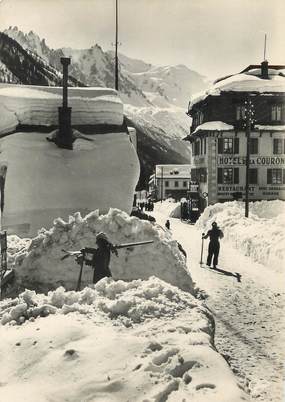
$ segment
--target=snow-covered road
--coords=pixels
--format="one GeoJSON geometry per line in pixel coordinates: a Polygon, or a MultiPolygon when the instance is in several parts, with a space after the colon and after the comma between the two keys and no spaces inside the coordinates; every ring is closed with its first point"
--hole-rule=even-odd
{"type": "MultiPolygon", "coordinates": [[[[285,330],[284,307],[285,303],[284,280],[283,276],[262,265],[258,264],[231,247],[229,243],[222,241],[221,248],[219,266],[223,271],[228,271],[228,275],[211,270],[199,265],[201,248],[201,231],[194,226],[182,222],[178,219],[168,218],[166,209],[160,204],[156,204],[156,209],[154,213],[158,223],[164,226],[166,219],[170,220],[172,234],[174,239],[178,240],[186,251],[188,256],[188,266],[192,277],[197,286],[206,293],[206,303],[213,312],[216,322],[216,330],[215,341],[218,351],[223,355],[238,378],[239,382],[250,395],[252,400],[270,402],[283,402],[285,396],[284,392],[283,367],[285,359],[285,330]],[[237,272],[241,274],[241,283],[235,276],[237,272]]],[[[205,241],[204,254],[204,262],[206,257],[208,241],[205,241]]]]}

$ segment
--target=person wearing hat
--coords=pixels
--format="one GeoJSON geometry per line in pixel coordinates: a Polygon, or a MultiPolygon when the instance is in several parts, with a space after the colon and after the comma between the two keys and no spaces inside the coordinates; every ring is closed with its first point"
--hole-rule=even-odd
{"type": "Polygon", "coordinates": [[[216,268],[218,263],[218,259],[220,247],[219,239],[222,239],[224,235],[220,228],[218,226],[216,222],[212,222],[212,229],[209,230],[206,235],[203,236],[203,239],[210,238],[209,246],[208,249],[207,266],[211,267],[212,257],[213,259],[213,268],[216,268]]]}
{"type": "MultiPolygon", "coordinates": [[[[116,249],[113,245],[109,240],[106,234],[101,232],[96,235],[96,241],[97,249],[89,249],[92,254],[92,261],[85,260],[86,264],[91,266],[94,270],[93,275],[93,284],[97,283],[100,280],[105,277],[111,277],[112,275],[109,266],[110,262],[111,252],[118,256],[118,253],[116,249]]],[[[86,253],[89,250],[86,248],[86,253]]]]}

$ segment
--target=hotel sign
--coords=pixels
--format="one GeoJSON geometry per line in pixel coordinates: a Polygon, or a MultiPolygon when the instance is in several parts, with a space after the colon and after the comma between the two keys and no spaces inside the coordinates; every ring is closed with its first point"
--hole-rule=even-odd
{"type": "MultiPolygon", "coordinates": [[[[285,157],[273,156],[251,156],[250,159],[250,165],[263,166],[280,166],[285,165],[285,157]]],[[[246,157],[242,156],[219,156],[217,159],[217,164],[220,165],[234,166],[245,165],[246,163],[246,157]]]]}

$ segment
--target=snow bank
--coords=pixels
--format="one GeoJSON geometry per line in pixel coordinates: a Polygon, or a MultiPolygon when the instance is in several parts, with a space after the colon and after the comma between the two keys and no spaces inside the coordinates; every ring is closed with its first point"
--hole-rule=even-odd
{"type": "Polygon", "coordinates": [[[246,255],[251,257],[256,261],[260,263],[271,267],[278,271],[282,271],[284,266],[285,250],[285,235],[284,231],[285,221],[285,205],[284,201],[278,200],[272,201],[262,201],[250,203],[250,209],[249,218],[244,218],[244,203],[235,201],[234,202],[218,203],[212,206],[207,207],[195,225],[205,231],[209,229],[212,222],[215,220],[224,232],[225,238],[231,242],[235,248],[239,249],[246,255]]]}
{"type": "Polygon", "coordinates": [[[163,215],[168,217],[177,218],[181,219],[181,202],[177,202],[173,199],[174,200],[171,199],[167,200],[162,203],[157,202],[155,205],[155,214],[163,215]]]}
{"type": "MultiPolygon", "coordinates": [[[[136,323],[141,323],[151,318],[173,317],[180,312],[189,309],[199,308],[199,313],[202,311],[209,315],[198,300],[193,296],[153,276],[146,280],[139,279],[128,282],[120,280],[116,281],[112,278],[105,278],[96,284],[89,287],[85,287],[81,292],[71,291],[66,291],[62,286],[53,291],[49,291],[47,295],[42,294],[38,294],[34,291],[26,290],[13,300],[9,299],[0,303],[1,324],[21,325],[27,320],[34,321],[35,318],[57,313],[62,314],[68,314],[73,312],[77,312],[81,314],[102,314],[106,315],[113,320],[118,320],[124,325],[128,327],[136,323]]],[[[204,322],[208,329],[207,331],[211,333],[208,323],[204,322]]]]}
{"type": "MultiPolygon", "coordinates": [[[[9,87],[0,87],[0,112],[4,117],[0,122],[0,133],[6,133],[11,132],[15,128],[17,124],[28,125],[54,126],[58,125],[58,108],[62,103],[62,96],[58,92],[59,88],[55,88],[53,92],[44,90],[41,86],[35,88],[20,86],[13,86],[9,87]]],[[[121,126],[123,122],[123,105],[117,94],[106,94],[94,89],[89,89],[80,88],[79,91],[69,91],[69,106],[72,107],[72,125],[93,125],[104,124],[121,126]]]]}
{"type": "MultiPolygon", "coordinates": [[[[69,289],[75,289],[79,271],[79,267],[72,258],[60,260],[63,255],[62,248],[70,250],[79,250],[86,246],[95,247],[95,237],[97,232],[104,231],[114,244],[126,243],[144,240],[154,240],[153,244],[119,250],[119,257],[112,256],[110,268],[114,279],[132,280],[137,278],[146,279],[153,275],[184,290],[193,292],[193,284],[185,264],[185,259],[179,250],[176,241],[171,239],[168,233],[147,221],[143,221],[117,209],[110,209],[108,214],[99,216],[99,212],[95,211],[82,218],[79,212],[70,217],[68,223],[60,218],[54,221],[53,227],[49,230],[42,229],[37,237],[32,240],[29,246],[10,257],[14,262],[16,280],[15,289],[29,288],[44,291],[56,288],[61,285],[69,289]]],[[[85,267],[84,269],[82,286],[92,283],[92,269],[85,267]]],[[[9,248],[17,246],[12,244],[15,238],[8,237],[9,248]]]]}
{"type": "Polygon", "coordinates": [[[86,288],[80,292],[66,292],[62,287],[45,295],[26,290],[17,299],[0,301],[0,314],[4,325],[0,325],[0,334],[2,341],[2,358],[6,363],[2,365],[1,376],[0,399],[4,401],[22,402],[24,400],[31,402],[60,402],[64,400],[104,402],[133,401],[158,402],[166,401],[180,401],[239,402],[247,398],[239,388],[225,361],[216,351],[213,346],[213,335],[214,329],[212,316],[206,308],[190,294],[182,291],[156,278],[152,277],[145,281],[137,280],[127,283],[106,278],[91,288],[86,288]]]}

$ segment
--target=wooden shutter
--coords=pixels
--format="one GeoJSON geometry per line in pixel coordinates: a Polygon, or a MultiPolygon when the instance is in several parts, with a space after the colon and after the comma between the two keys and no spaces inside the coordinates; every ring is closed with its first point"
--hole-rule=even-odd
{"type": "Polygon", "coordinates": [[[236,138],[235,136],[234,141],[234,154],[239,154],[239,138],[236,138]]]}
{"type": "Polygon", "coordinates": [[[272,184],[272,169],[267,169],[267,184],[272,184]]]}
{"type": "Polygon", "coordinates": [[[218,140],[218,154],[222,154],[223,152],[223,140],[224,139],[220,138],[218,140]]]}
{"type": "Polygon", "coordinates": [[[277,154],[278,152],[278,139],[273,139],[273,154],[277,154]]]}
{"type": "Polygon", "coordinates": [[[253,168],[249,169],[249,184],[257,184],[258,170],[256,168],[253,168]]]}
{"type": "Polygon", "coordinates": [[[218,184],[223,184],[223,170],[222,168],[218,168],[218,184]]]}
{"type": "Polygon", "coordinates": [[[239,168],[234,168],[234,184],[239,184],[239,168]]]}

